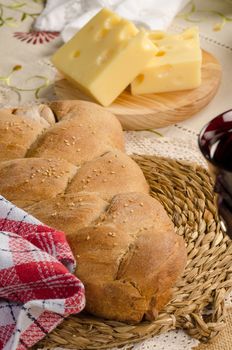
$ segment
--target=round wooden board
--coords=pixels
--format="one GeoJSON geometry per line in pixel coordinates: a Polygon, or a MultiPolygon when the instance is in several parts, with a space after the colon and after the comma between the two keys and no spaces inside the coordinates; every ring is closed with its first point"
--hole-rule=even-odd
{"type": "MultiPolygon", "coordinates": [[[[164,127],[187,119],[199,111],[209,103],[216,93],[220,83],[221,77],[221,66],[214,56],[207,52],[203,51],[202,76],[202,83],[200,87],[195,89],[182,91],[156,94],[149,94],[137,96],[132,96],[127,89],[117,98],[113,104],[106,108],[117,116],[125,130],[141,130],[164,127]]],[[[59,99],[74,99],[92,101],[92,99],[84,94],[65,79],[55,81],[55,91],[59,99]]]]}

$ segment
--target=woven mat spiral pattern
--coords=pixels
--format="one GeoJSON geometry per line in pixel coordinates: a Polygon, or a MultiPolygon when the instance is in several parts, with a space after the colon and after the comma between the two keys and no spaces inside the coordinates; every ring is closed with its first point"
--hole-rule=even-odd
{"type": "Polygon", "coordinates": [[[137,342],[147,338],[175,328],[181,328],[185,330],[193,337],[205,342],[217,335],[224,328],[225,312],[224,297],[232,287],[232,243],[221,229],[215,205],[215,197],[213,193],[213,182],[206,169],[194,164],[152,156],[133,156],[134,160],[140,165],[151,187],[151,194],[162,203],[175,224],[176,232],[185,238],[188,255],[188,261],[184,274],[175,287],[172,299],[154,322],[142,322],[137,325],[130,325],[118,322],[104,320],[84,314],[76,316],[72,316],[67,319],[41,342],[37,348],[51,348],[60,346],[72,349],[104,349],[137,342]]]}

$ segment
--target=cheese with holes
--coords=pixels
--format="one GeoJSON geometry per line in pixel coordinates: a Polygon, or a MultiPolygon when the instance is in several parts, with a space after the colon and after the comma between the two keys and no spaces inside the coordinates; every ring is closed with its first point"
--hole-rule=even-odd
{"type": "Polygon", "coordinates": [[[174,91],[192,89],[198,87],[201,83],[201,69],[202,57],[199,40],[198,28],[189,28],[179,35],[167,34],[163,32],[155,31],[149,33],[149,37],[158,48],[158,50],[147,66],[136,78],[131,85],[131,91],[133,95],[149,93],[156,93],[174,91]]]}
{"type": "Polygon", "coordinates": [[[157,50],[145,31],[139,31],[134,24],[120,17],[116,14],[107,9],[103,9],[94,17],[68,42],[57,51],[52,58],[52,61],[58,70],[62,73],[79,88],[105,106],[111,104],[117,97],[135,78],[144,68],[153,57],[157,50]]]}

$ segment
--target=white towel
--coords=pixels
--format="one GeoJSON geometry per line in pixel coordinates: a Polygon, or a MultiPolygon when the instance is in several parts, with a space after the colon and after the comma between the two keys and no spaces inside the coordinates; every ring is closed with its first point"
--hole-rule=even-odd
{"type": "Polygon", "coordinates": [[[69,40],[84,24],[88,22],[90,18],[94,16],[101,8],[106,7],[114,11],[123,17],[133,21],[135,24],[152,29],[164,30],[168,27],[175,16],[181,9],[185,5],[190,1],[188,0],[118,0],[47,0],[45,8],[35,22],[35,29],[41,31],[56,31],[61,32],[61,37],[65,42],[69,40]]]}

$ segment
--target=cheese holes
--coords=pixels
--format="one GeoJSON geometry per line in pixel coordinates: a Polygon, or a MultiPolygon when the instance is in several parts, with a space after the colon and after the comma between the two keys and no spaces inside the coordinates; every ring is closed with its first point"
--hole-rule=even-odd
{"type": "Polygon", "coordinates": [[[73,55],[74,58],[78,58],[80,55],[80,50],[76,50],[73,55]]]}
{"type": "Polygon", "coordinates": [[[141,74],[137,76],[136,81],[137,84],[141,84],[144,80],[145,77],[144,74],[141,74]]]}
{"type": "Polygon", "coordinates": [[[166,51],[162,50],[161,50],[157,52],[156,51],[155,56],[161,57],[165,55],[166,53],[166,51]]]}
{"type": "Polygon", "coordinates": [[[123,30],[119,33],[119,40],[122,41],[126,41],[124,40],[128,41],[133,35],[129,30],[125,29],[123,30]]]}
{"type": "Polygon", "coordinates": [[[160,33],[150,33],[149,36],[150,39],[153,40],[160,40],[164,39],[165,35],[166,34],[160,33]]]}
{"type": "Polygon", "coordinates": [[[96,41],[99,41],[106,37],[109,32],[109,29],[105,28],[102,28],[101,30],[96,33],[95,38],[96,41]]]}
{"type": "Polygon", "coordinates": [[[115,16],[106,19],[103,24],[103,28],[98,31],[95,36],[95,40],[99,41],[105,38],[113,27],[118,24],[121,20],[119,17],[115,16]]]}
{"type": "Polygon", "coordinates": [[[97,64],[100,65],[104,64],[104,63],[110,59],[110,57],[112,57],[115,51],[113,49],[109,49],[105,51],[102,54],[97,57],[97,64]]]}
{"type": "Polygon", "coordinates": [[[109,30],[110,29],[111,29],[121,21],[121,19],[119,17],[115,16],[113,17],[111,17],[107,19],[104,23],[104,28],[109,30]]]}

